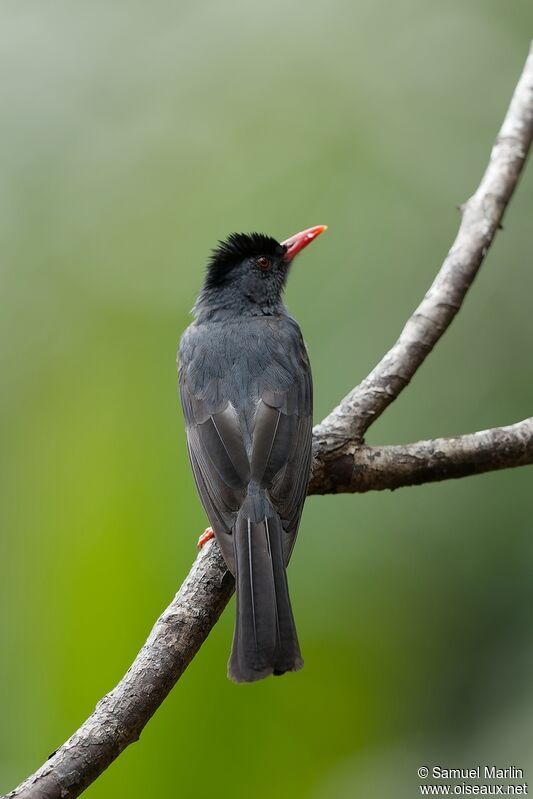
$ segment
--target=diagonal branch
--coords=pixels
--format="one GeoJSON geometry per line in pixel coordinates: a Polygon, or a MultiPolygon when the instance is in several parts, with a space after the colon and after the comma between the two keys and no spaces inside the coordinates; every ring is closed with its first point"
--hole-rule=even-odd
{"type": "Polygon", "coordinates": [[[156,622],[146,642],[125,675],[115,688],[98,703],[94,711],[70,739],[48,758],[45,764],[6,797],[30,797],[34,799],[60,799],[77,796],[95,780],[128,745],[138,740],[141,731],[185,670],[217,621],[234,590],[233,577],[227,572],[218,547],[209,542],[198,555],[187,577],[173,600],[156,622]]]}
{"type": "Polygon", "coordinates": [[[308,493],[360,493],[376,490],[391,489],[485,473],[491,471],[533,464],[533,416],[514,425],[486,430],[453,438],[440,438],[397,446],[373,446],[359,445],[349,442],[332,452],[323,452],[315,461],[308,493]]]}
{"type": "Polygon", "coordinates": [[[500,226],[506,208],[515,189],[530,148],[533,135],[533,45],[492,151],[488,166],[476,192],[462,207],[462,219],[456,239],[432,285],[420,304],[408,320],[397,341],[367,377],[346,396],[315,430],[317,436],[326,447],[335,447],[337,437],[348,438],[361,441],[367,429],[397,397],[405,387],[446,330],[459,310],[468,291],[500,226]]]}
{"type": "MultiPolygon", "coordinates": [[[[334,453],[351,446],[348,484],[352,485],[356,462],[382,461],[373,471],[374,489],[422,482],[421,462],[426,458],[426,479],[438,479],[479,471],[531,462],[531,420],[497,431],[488,431],[457,439],[423,442],[405,447],[355,448],[370,425],[400,393],[453,319],[495,235],[524,164],[531,142],[533,127],[533,50],[528,58],[480,186],[465,208],[459,234],[432,287],[401,333],[399,340],[370,374],[314,431],[315,471],[311,488],[316,494],[329,490],[321,481],[334,479],[327,469],[336,469],[334,453]],[[448,474],[439,471],[440,452],[448,462],[448,474]],[[473,468],[475,456],[488,468],[473,468]],[[514,449],[514,459],[505,449],[514,449]]],[[[99,702],[95,710],[67,742],[56,751],[38,771],[7,795],[6,799],[72,799],[80,794],[139,734],[193,658],[208,635],[233,592],[233,579],[226,571],[217,545],[210,543],[202,550],[175,598],[156,623],[148,639],[121,682],[99,702]]],[[[359,487],[344,490],[369,490],[359,487]]]]}

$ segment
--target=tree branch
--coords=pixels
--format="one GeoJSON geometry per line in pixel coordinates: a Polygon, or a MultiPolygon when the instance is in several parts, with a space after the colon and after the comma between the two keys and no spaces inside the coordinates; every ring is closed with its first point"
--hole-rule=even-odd
{"type": "Polygon", "coordinates": [[[210,541],[199,553],[187,577],[172,602],[156,622],[146,642],[123,678],[114,689],[98,703],[93,713],[60,749],[53,753],[42,767],[7,796],[37,799],[64,799],[77,796],[94,781],[128,745],[138,740],[142,730],[187,667],[217,621],[234,590],[233,578],[226,569],[217,545],[210,541]]]}
{"type": "MultiPolygon", "coordinates": [[[[498,430],[477,433],[457,439],[443,439],[400,447],[369,448],[360,445],[365,431],[404,388],[455,316],[498,228],[525,161],[533,133],[533,50],[524,68],[480,186],[465,206],[458,236],[429,292],[407,323],[395,345],[360,385],[314,430],[314,472],[310,490],[316,493],[344,490],[356,491],[394,487],[531,462],[531,420],[498,430]]],[[[94,712],[37,772],[6,796],[10,799],[74,799],[130,744],[138,739],[141,731],[191,661],[219,617],[233,591],[233,579],[227,572],[216,544],[210,543],[201,551],[176,597],[157,621],[144,646],[120,683],[98,703],[94,712]]]]}
{"type": "Polygon", "coordinates": [[[512,425],[451,438],[439,438],[405,445],[373,447],[348,442],[333,452],[322,452],[315,461],[308,493],[320,494],[333,493],[361,493],[373,490],[395,489],[401,487],[468,476],[508,468],[533,464],[533,417],[512,425]]]}
{"type": "Polygon", "coordinates": [[[409,383],[414,374],[446,330],[459,310],[468,291],[500,226],[506,208],[515,189],[530,148],[533,135],[533,45],[492,151],[488,166],[476,192],[461,208],[462,218],[456,239],[432,285],[422,301],[407,322],[397,341],[367,377],[344,398],[315,431],[324,446],[336,446],[335,439],[341,438],[361,441],[367,429],[397,397],[409,383]]]}

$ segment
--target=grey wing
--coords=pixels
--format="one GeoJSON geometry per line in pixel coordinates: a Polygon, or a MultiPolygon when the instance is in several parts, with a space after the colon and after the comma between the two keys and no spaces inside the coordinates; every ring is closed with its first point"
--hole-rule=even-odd
{"type": "Polygon", "coordinates": [[[186,426],[188,452],[198,492],[229,568],[234,572],[232,529],[238,512],[244,499],[249,478],[249,464],[237,416],[224,392],[223,376],[207,357],[208,345],[192,326],[184,335],[180,344],[179,361],[179,388],[186,426]]]}
{"type": "Polygon", "coordinates": [[[199,400],[191,394],[186,381],[180,381],[180,391],[185,415],[188,451],[197,488],[212,527],[217,537],[229,569],[234,573],[234,550],[231,532],[238,512],[244,500],[249,479],[249,465],[239,425],[235,413],[228,402],[222,410],[216,404],[211,414],[204,399],[199,400]]]}
{"type": "Polygon", "coordinates": [[[273,363],[274,375],[270,366],[265,372],[261,397],[256,414],[251,463],[251,478],[266,489],[271,503],[281,518],[284,532],[283,543],[285,564],[289,560],[295,541],[305,498],[310,474],[312,451],[312,383],[311,372],[304,343],[299,335],[298,345],[292,352],[289,362],[285,362],[291,381],[287,386],[287,381],[279,371],[279,364],[273,363]]]}

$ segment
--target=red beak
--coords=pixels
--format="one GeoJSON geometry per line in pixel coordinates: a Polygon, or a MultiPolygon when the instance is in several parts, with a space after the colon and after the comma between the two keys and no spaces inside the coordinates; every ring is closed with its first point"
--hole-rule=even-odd
{"type": "Polygon", "coordinates": [[[286,249],[284,260],[288,262],[292,261],[295,256],[318,236],[327,229],[327,225],[319,225],[305,230],[294,235],[281,243],[286,249]]]}

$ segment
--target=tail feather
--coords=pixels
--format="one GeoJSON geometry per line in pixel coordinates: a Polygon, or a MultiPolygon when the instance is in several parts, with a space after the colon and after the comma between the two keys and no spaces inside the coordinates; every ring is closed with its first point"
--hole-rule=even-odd
{"type": "Polygon", "coordinates": [[[283,555],[281,519],[270,506],[265,515],[260,521],[253,521],[243,505],[233,530],[235,558],[237,605],[236,620],[232,651],[228,666],[228,675],[236,682],[252,682],[273,674],[277,675],[303,667],[289,596],[283,555]]]}
{"type": "Polygon", "coordinates": [[[277,638],[273,672],[275,675],[282,674],[288,671],[298,671],[303,665],[291,605],[284,559],[281,522],[278,516],[265,519],[266,534],[268,539],[271,553],[271,562],[275,588],[277,638]]]}

